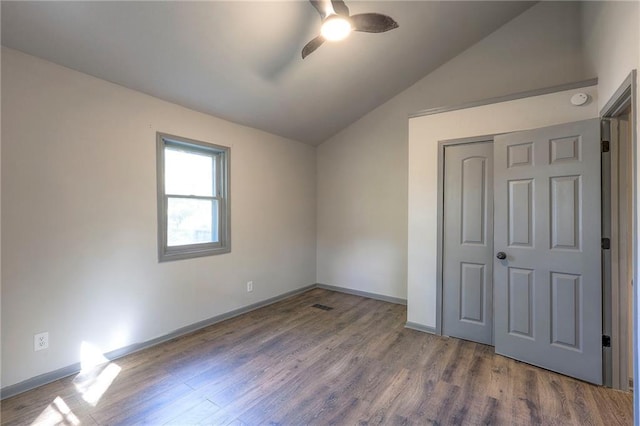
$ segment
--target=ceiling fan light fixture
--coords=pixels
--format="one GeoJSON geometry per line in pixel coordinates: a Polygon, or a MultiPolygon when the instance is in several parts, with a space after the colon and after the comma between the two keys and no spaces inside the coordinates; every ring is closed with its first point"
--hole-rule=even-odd
{"type": "Polygon", "coordinates": [[[398,28],[398,24],[394,19],[389,16],[377,13],[364,13],[351,15],[343,0],[309,0],[311,4],[319,14],[322,22],[320,34],[308,42],[303,48],[301,54],[303,60],[316,50],[326,41],[336,41],[345,39],[352,31],[371,33],[383,33],[398,28]]]}
{"type": "Polygon", "coordinates": [[[326,40],[331,41],[339,41],[345,39],[351,32],[353,28],[351,23],[349,19],[342,16],[336,15],[332,15],[327,18],[323,23],[321,29],[321,34],[326,40]]]}

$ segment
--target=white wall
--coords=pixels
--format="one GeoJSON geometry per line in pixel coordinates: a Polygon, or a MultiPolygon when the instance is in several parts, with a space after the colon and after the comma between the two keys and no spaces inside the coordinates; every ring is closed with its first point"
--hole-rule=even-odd
{"type": "Polygon", "coordinates": [[[419,110],[446,105],[451,105],[592,78],[585,70],[581,51],[580,4],[572,2],[541,2],[364,117],[319,146],[317,157],[318,167],[317,282],[401,298],[407,298],[407,249],[408,115],[419,110]]]}
{"type": "Polygon", "coordinates": [[[587,71],[598,78],[599,108],[603,107],[633,69],[638,68],[640,61],[639,47],[640,27],[639,15],[640,3],[636,1],[621,1],[605,2],[585,2],[582,7],[582,19],[583,47],[586,60],[587,71]]]}
{"type": "Polygon", "coordinates": [[[592,87],[515,100],[409,119],[409,190],[408,293],[408,322],[429,328],[436,327],[437,237],[437,213],[438,141],[502,133],[548,126],[597,117],[597,89],[592,87]],[[570,97],[577,92],[588,93],[594,100],[582,107],[571,106],[570,97]]]}
{"type": "Polygon", "coordinates": [[[198,113],[3,47],[2,52],[2,349],[2,387],[78,362],[81,342],[91,343],[106,352],[161,336],[181,327],[315,283],[315,251],[316,179],[315,148],[198,113]],[[232,252],[224,255],[163,263],[157,262],[157,247],[155,142],[156,130],[231,147],[231,202],[232,252]],[[33,352],[33,334],[44,330],[50,333],[50,349],[33,352]],[[245,292],[247,280],[254,280],[254,293],[245,292]]]}

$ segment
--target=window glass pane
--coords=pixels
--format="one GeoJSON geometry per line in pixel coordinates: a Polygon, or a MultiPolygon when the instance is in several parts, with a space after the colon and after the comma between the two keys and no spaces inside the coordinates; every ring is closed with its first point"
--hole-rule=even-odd
{"type": "Polygon", "coordinates": [[[171,147],[165,147],[165,190],[166,194],[206,196],[214,196],[213,188],[215,187],[214,177],[215,175],[213,154],[209,155],[203,153],[191,152],[187,152],[171,147]]]}
{"type": "Polygon", "coordinates": [[[167,246],[173,246],[217,242],[219,241],[218,232],[218,200],[208,200],[175,198],[169,197],[167,201],[167,246]]]}

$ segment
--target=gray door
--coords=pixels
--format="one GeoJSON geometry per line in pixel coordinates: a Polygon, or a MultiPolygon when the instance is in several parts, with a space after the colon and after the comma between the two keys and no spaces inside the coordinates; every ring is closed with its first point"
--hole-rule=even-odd
{"type": "Polygon", "coordinates": [[[495,259],[494,269],[495,327],[495,347],[497,353],[597,384],[602,384],[602,356],[601,335],[602,331],[600,153],[599,123],[598,119],[497,136],[494,143],[495,251],[506,253],[506,260],[495,259]]]}
{"type": "Polygon", "coordinates": [[[445,146],[444,177],[444,233],[443,256],[443,334],[492,345],[493,314],[492,316],[493,221],[493,142],[482,142],[467,144],[445,146]]]}

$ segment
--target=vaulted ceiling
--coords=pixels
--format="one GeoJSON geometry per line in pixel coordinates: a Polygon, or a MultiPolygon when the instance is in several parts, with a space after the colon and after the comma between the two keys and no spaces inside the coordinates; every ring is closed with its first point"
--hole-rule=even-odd
{"type": "Polygon", "coordinates": [[[319,33],[320,18],[308,1],[298,1],[162,2],[75,1],[67,2],[2,2],[1,18],[2,44],[68,67],[177,104],[289,138],[314,145],[320,143],[392,97],[531,6],[533,2],[436,1],[346,1],[352,13],[377,12],[392,16],[399,24],[399,28],[383,34],[354,33],[345,41],[325,44],[305,60],[299,55],[303,46],[319,33]]]}

